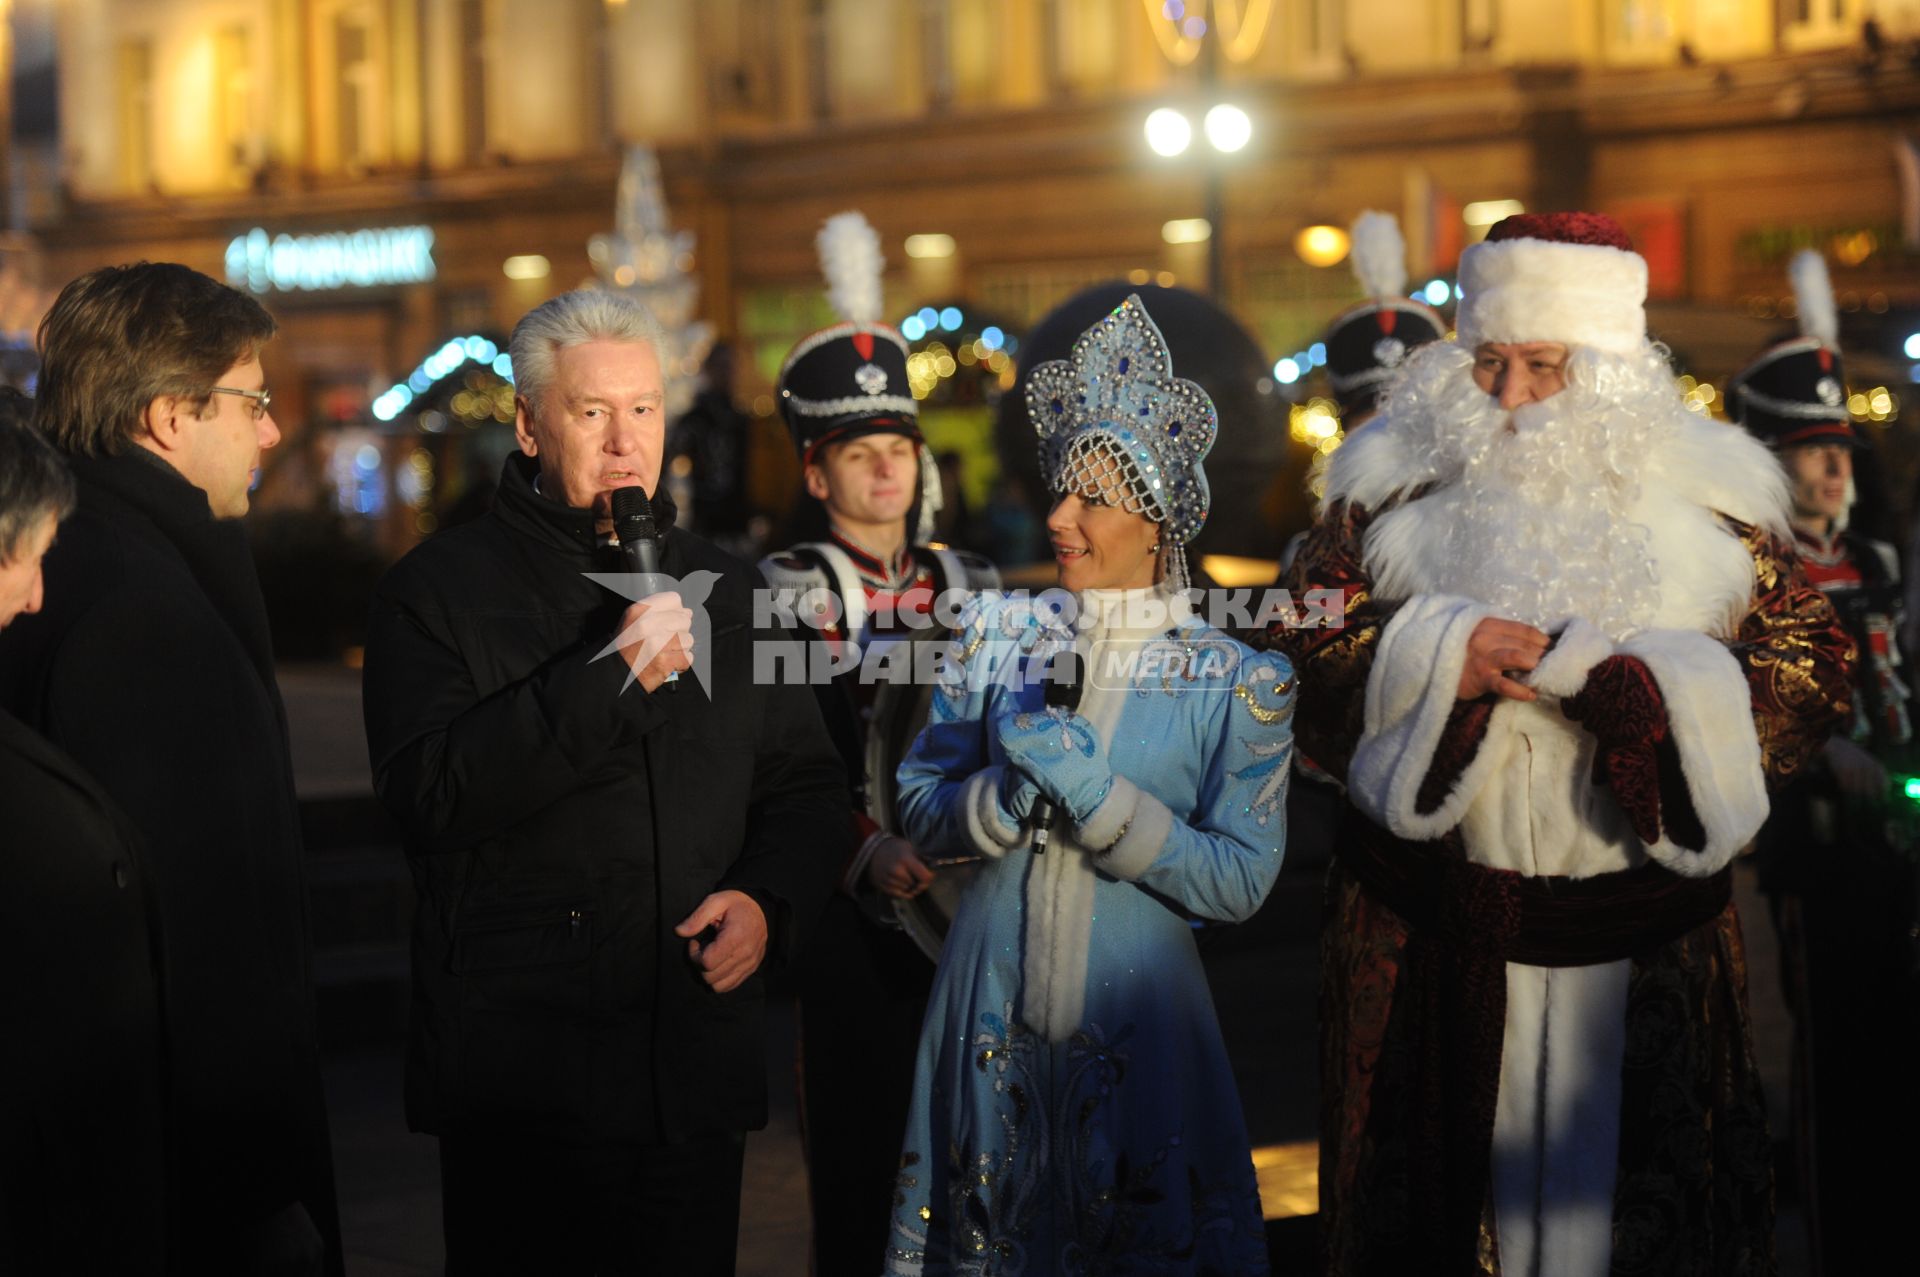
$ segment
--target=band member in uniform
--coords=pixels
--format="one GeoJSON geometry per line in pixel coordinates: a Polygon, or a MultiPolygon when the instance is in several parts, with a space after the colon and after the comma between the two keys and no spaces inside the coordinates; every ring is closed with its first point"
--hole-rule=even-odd
{"type": "Polygon", "coordinates": [[[1351,229],[1350,264],[1368,299],[1337,315],[1325,335],[1328,379],[1339,407],[1343,427],[1349,435],[1372,419],[1391,380],[1414,349],[1445,337],[1447,323],[1435,309],[1406,295],[1405,241],[1396,219],[1390,213],[1367,211],[1358,216],[1351,229]]]}
{"type": "Polygon", "coordinates": [[[1858,1157],[1857,1133],[1870,1128],[1891,1147],[1909,1147],[1920,1134],[1920,1102],[1911,1075],[1920,1054],[1920,979],[1916,979],[1914,821],[1889,776],[1913,739],[1896,635],[1902,619],[1899,559],[1893,547],[1849,528],[1857,450],[1864,446],[1846,407],[1834,301],[1824,262],[1808,249],[1791,266],[1803,335],[1770,348],[1729,383],[1728,406],[1738,422],[1778,454],[1791,486],[1793,536],[1809,580],[1828,597],[1859,649],[1851,718],[1829,739],[1804,777],[1777,797],[1756,849],[1781,943],[1783,982],[1795,1019],[1792,1107],[1799,1187],[1818,1273],[1870,1272],[1897,1244],[1907,1186],[1858,1157]]]}
{"type": "MultiPolygon", "coordinates": [[[[1324,337],[1328,381],[1338,406],[1342,429],[1349,437],[1373,419],[1392,379],[1414,349],[1444,337],[1448,324],[1433,308],[1406,295],[1405,241],[1396,219],[1389,213],[1367,210],[1354,221],[1350,234],[1350,266],[1368,298],[1342,312],[1333,320],[1324,337]]],[[[1308,533],[1302,530],[1289,539],[1280,559],[1283,575],[1304,542],[1308,533]]],[[[1322,487],[1327,453],[1315,456],[1308,483],[1317,500],[1322,487]]]]}
{"type": "MultiPolygon", "coordinates": [[[[998,574],[979,556],[925,543],[939,502],[938,472],[923,441],[906,371],[907,344],[897,331],[881,322],[881,256],[877,236],[859,212],[829,218],[817,238],[830,296],[843,321],[798,342],[781,371],[777,399],[802,463],[807,497],[823,507],[828,536],[770,556],[760,565],[773,590],[793,598],[834,599],[836,607],[807,638],[828,643],[852,668],[815,691],[854,782],[855,833],[837,894],[800,964],[801,1094],[812,1203],[816,1274],[866,1272],[882,1248],[911,1083],[915,1046],[933,966],[897,923],[891,900],[912,900],[932,885],[936,872],[909,842],[875,823],[868,785],[891,786],[891,758],[883,775],[865,775],[870,722],[919,705],[910,688],[894,687],[879,706],[883,684],[863,675],[857,657],[880,644],[945,638],[933,620],[935,598],[944,591],[998,587],[998,574]]],[[[894,667],[903,678],[912,662],[894,667]]]]}

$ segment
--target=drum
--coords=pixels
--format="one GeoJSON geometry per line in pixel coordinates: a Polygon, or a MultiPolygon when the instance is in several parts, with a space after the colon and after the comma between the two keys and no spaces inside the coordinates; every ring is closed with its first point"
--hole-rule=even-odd
{"type": "MultiPolygon", "coordinates": [[[[928,719],[934,686],[903,680],[879,685],[867,727],[865,765],[868,814],[882,829],[898,830],[896,770],[928,719]]],[[[901,927],[928,957],[937,962],[960,899],[981,868],[978,857],[959,857],[945,863],[929,858],[935,869],[935,882],[913,899],[890,899],[901,927]]],[[[941,630],[926,637],[900,641],[944,643],[949,635],[941,630]]]]}

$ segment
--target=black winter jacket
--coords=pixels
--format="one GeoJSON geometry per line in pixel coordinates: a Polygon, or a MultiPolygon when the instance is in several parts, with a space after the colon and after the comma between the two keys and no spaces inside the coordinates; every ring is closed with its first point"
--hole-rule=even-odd
{"type": "Polygon", "coordinates": [[[341,1269],[332,1169],[316,1043],[300,830],[285,722],[258,580],[240,522],[213,518],[204,494],[162,461],[137,449],[116,457],[69,456],[80,498],[45,560],[45,610],[19,618],[0,635],[0,703],[83,766],[141,835],[162,939],[165,1050],[168,1064],[170,1248],[175,1271],[205,1273],[248,1268],[271,1219],[296,1204],[312,1219],[332,1273],[341,1269]]]}
{"type": "Polygon", "coordinates": [[[755,684],[753,646],[785,635],[752,622],[756,570],[679,529],[667,534],[661,569],[678,579],[700,569],[721,574],[706,605],[711,621],[710,696],[687,674],[676,690],[623,687],[628,669],[616,652],[598,660],[628,602],[582,574],[623,569],[598,543],[591,516],[536,494],[532,461],[510,457],[491,513],[418,546],[380,584],[372,614],[365,667],[365,711],[376,789],[405,828],[417,891],[413,945],[414,999],[407,1086],[409,1123],[431,1133],[510,1131],[573,1142],[662,1142],[760,1127],[767,1120],[761,975],[725,996],[708,989],[672,929],[716,889],[747,890],[768,913],[771,956],[787,952],[826,900],[849,835],[844,774],[807,687],[755,684]]]}
{"type": "Polygon", "coordinates": [[[0,1273],[103,1272],[156,1275],[165,1271],[166,1246],[160,982],[146,877],[136,833],[101,790],[63,753],[0,709],[0,970],[7,973],[0,993],[0,1273]]]}

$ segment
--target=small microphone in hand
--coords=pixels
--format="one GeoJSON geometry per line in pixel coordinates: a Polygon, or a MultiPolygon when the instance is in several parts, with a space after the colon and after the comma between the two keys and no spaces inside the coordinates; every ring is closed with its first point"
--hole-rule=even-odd
{"type": "MultiPolygon", "coordinates": [[[[661,573],[660,560],[663,532],[654,504],[642,487],[631,486],[617,489],[612,494],[612,512],[616,539],[631,572],[658,578],[661,573]]],[[[649,581],[642,584],[641,597],[660,592],[668,583],[664,581],[649,581]]],[[[677,690],[678,673],[669,673],[665,681],[669,687],[677,690]]]]}
{"type": "MultiPolygon", "coordinates": [[[[1076,649],[1070,647],[1058,650],[1050,659],[1044,693],[1044,704],[1049,709],[1060,709],[1071,713],[1077,711],[1082,691],[1082,671],[1080,655],[1076,649]]],[[[1043,795],[1034,801],[1030,814],[1032,837],[1031,850],[1034,855],[1044,854],[1055,815],[1055,804],[1043,795]]]]}

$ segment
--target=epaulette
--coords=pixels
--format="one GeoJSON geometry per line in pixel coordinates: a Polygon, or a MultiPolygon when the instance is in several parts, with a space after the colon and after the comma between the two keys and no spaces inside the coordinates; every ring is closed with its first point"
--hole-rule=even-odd
{"type": "Polygon", "coordinates": [[[826,569],[817,559],[788,550],[771,553],[760,561],[759,567],[770,589],[778,593],[803,594],[815,588],[832,588],[832,583],[826,569]]]}

